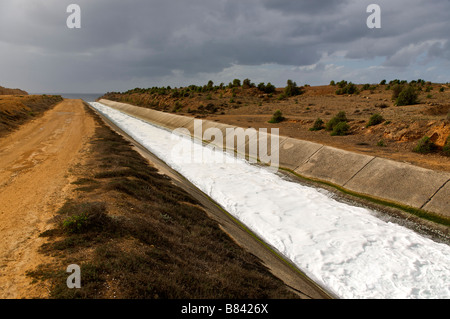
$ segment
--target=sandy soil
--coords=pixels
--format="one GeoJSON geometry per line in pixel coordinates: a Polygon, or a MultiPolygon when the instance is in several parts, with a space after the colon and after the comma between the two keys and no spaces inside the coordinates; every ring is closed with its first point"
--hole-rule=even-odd
{"type": "Polygon", "coordinates": [[[49,228],[48,221],[65,201],[69,184],[69,175],[70,169],[79,159],[78,153],[82,150],[84,143],[94,134],[94,120],[86,114],[82,100],[65,100],[39,118],[22,126],[19,130],[0,140],[0,239],[0,298],[41,298],[46,296],[47,291],[46,287],[31,284],[31,279],[26,276],[26,271],[33,269],[38,265],[49,260],[37,251],[45,240],[38,235],[49,228]]]}

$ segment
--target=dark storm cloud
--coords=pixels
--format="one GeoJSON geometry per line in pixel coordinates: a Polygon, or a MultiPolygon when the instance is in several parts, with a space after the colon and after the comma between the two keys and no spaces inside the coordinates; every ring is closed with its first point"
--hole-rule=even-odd
{"type": "Polygon", "coordinates": [[[36,81],[38,75],[46,74],[60,84],[100,80],[109,81],[121,79],[150,78],[172,75],[176,70],[192,78],[201,73],[218,73],[233,65],[250,66],[273,64],[301,67],[321,63],[321,59],[339,53],[347,59],[369,60],[378,57],[385,58],[384,66],[406,68],[415,63],[418,57],[424,55],[430,59],[450,59],[448,14],[450,7],[449,0],[437,0],[432,3],[420,0],[398,1],[377,0],[382,9],[382,29],[371,30],[366,27],[366,6],[375,1],[339,0],[314,1],[300,0],[155,0],[151,1],[137,0],[122,1],[116,0],[73,0],[69,1],[53,0],[2,0],[0,8],[0,56],[5,65],[2,72],[7,78],[20,77],[36,81]],[[65,25],[67,16],[66,7],[73,2],[80,4],[82,11],[82,29],[70,31],[65,25]]]}

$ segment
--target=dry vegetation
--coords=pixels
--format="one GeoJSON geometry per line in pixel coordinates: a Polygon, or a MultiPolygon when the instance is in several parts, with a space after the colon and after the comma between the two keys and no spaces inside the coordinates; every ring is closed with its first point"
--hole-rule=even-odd
{"type": "Polygon", "coordinates": [[[409,82],[395,80],[387,83],[358,85],[335,83],[323,86],[302,86],[295,95],[285,87],[267,91],[262,90],[259,85],[248,85],[249,81],[244,81],[242,85],[238,79],[227,85],[214,86],[211,82],[204,86],[191,86],[183,88],[164,88],[136,89],[121,93],[112,91],[103,98],[169,112],[213,120],[243,127],[266,128],[279,127],[281,135],[304,139],[353,151],[412,163],[423,167],[450,172],[450,163],[448,150],[450,130],[450,86],[446,84],[436,84],[421,80],[409,82]],[[326,124],[340,112],[344,112],[347,119],[346,124],[339,125],[339,132],[326,131],[326,124]],[[426,135],[435,146],[432,151],[426,154],[414,151],[417,145],[426,135]],[[417,95],[416,100],[407,106],[397,98],[409,99],[408,92],[400,93],[411,87],[417,95]],[[268,123],[278,109],[284,120],[278,123],[268,123]],[[323,127],[314,127],[315,122],[320,119],[323,123],[323,127]]]}
{"type": "Polygon", "coordinates": [[[28,93],[27,92],[20,89],[13,89],[7,88],[0,86],[0,95],[28,95],[28,93]]]}
{"type": "Polygon", "coordinates": [[[84,164],[74,168],[70,174],[78,178],[73,183],[73,195],[59,211],[54,220],[54,229],[41,234],[50,241],[42,247],[42,252],[55,257],[61,263],[44,265],[28,274],[38,280],[43,280],[50,285],[50,298],[243,298],[296,298],[282,282],[271,274],[256,257],[240,247],[211,220],[199,204],[190,195],[173,185],[169,178],[161,174],[145,160],[120,136],[104,125],[96,114],[91,111],[97,122],[96,133],[83,160],[84,164]],[[72,263],[81,265],[82,289],[68,289],[66,285],[67,274],[64,269],[72,263]]]}
{"type": "Polygon", "coordinates": [[[5,135],[14,130],[20,125],[40,115],[47,110],[51,109],[55,105],[63,100],[61,96],[47,95],[0,95],[0,137],[5,135]]]}

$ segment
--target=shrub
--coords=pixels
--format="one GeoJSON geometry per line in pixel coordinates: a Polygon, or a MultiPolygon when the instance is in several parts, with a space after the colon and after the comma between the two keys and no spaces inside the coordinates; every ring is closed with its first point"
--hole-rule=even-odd
{"type": "Polygon", "coordinates": [[[446,143],[443,148],[443,151],[444,155],[449,156],[450,156],[450,135],[447,139],[446,143]]]}
{"type": "Polygon", "coordinates": [[[352,83],[350,83],[344,88],[345,94],[354,94],[358,92],[358,90],[356,86],[352,83]]]}
{"type": "Polygon", "coordinates": [[[330,82],[330,86],[335,86],[336,84],[334,80],[331,80],[330,82]]]}
{"type": "Polygon", "coordinates": [[[341,80],[341,81],[337,83],[338,87],[340,88],[344,88],[348,83],[347,81],[343,80],[341,80]]]}
{"type": "Polygon", "coordinates": [[[177,101],[176,103],[175,101],[175,104],[172,110],[172,112],[178,112],[182,110],[183,106],[182,104],[177,101]]]}
{"type": "Polygon", "coordinates": [[[106,213],[106,209],[103,203],[85,203],[80,205],[75,205],[67,204],[59,211],[64,212],[70,212],[70,216],[62,222],[62,226],[65,231],[70,234],[77,233],[84,233],[89,231],[93,231],[100,230],[110,224],[110,220],[106,213]]]}
{"type": "Polygon", "coordinates": [[[255,84],[250,81],[250,79],[245,79],[243,82],[242,87],[245,89],[247,89],[255,87],[255,84]]]}
{"type": "Polygon", "coordinates": [[[342,136],[347,135],[348,132],[350,128],[348,124],[345,122],[339,122],[333,129],[331,136],[342,136]]]}
{"type": "Polygon", "coordinates": [[[439,90],[439,92],[444,92],[444,87],[441,87],[439,90]]]}
{"type": "MultiPolygon", "coordinates": [[[[351,82],[347,84],[343,87],[341,89],[341,82],[338,83],[339,87],[340,87],[336,92],[337,95],[350,94],[354,94],[358,93],[358,90],[355,84],[351,83],[351,82]]],[[[346,83],[345,81],[344,83],[346,83]]]]}
{"type": "Polygon", "coordinates": [[[313,127],[308,130],[313,131],[318,131],[323,129],[324,127],[324,123],[322,119],[318,118],[317,118],[313,125],[313,127]]]}
{"type": "Polygon", "coordinates": [[[418,143],[414,149],[412,150],[415,152],[425,154],[433,152],[436,148],[436,146],[431,140],[428,136],[424,136],[418,143]]]}
{"type": "Polygon", "coordinates": [[[382,140],[381,140],[377,142],[377,146],[380,147],[385,147],[386,145],[384,141],[382,140]]]}
{"type": "Polygon", "coordinates": [[[241,87],[241,81],[238,79],[234,79],[232,85],[234,87],[241,87]]]}
{"type": "Polygon", "coordinates": [[[257,87],[260,91],[265,92],[266,87],[265,83],[262,82],[258,84],[257,87]]]}
{"type": "Polygon", "coordinates": [[[348,120],[344,111],[340,111],[337,115],[332,118],[326,125],[326,130],[331,131],[333,130],[335,126],[341,122],[347,122],[348,120]]]}
{"type": "Polygon", "coordinates": [[[377,125],[383,122],[384,120],[384,118],[379,114],[373,114],[370,118],[368,123],[367,126],[367,127],[377,125]]]}
{"type": "Polygon", "coordinates": [[[63,223],[63,227],[67,233],[81,233],[85,229],[87,224],[88,218],[87,214],[83,213],[79,215],[72,216],[66,219],[63,223]]]}
{"type": "Polygon", "coordinates": [[[385,79],[383,80],[378,84],[382,85],[386,85],[386,80],[385,79]]]}
{"type": "Polygon", "coordinates": [[[392,88],[392,99],[395,100],[397,99],[399,95],[402,91],[403,90],[403,86],[399,84],[395,84],[392,88]]]}
{"type": "Polygon", "coordinates": [[[273,85],[269,82],[267,85],[263,83],[263,82],[258,84],[257,88],[261,91],[268,94],[274,93],[276,88],[275,87],[274,85],[273,85]]]}
{"type": "Polygon", "coordinates": [[[285,120],[285,117],[283,117],[282,112],[279,110],[277,110],[273,115],[273,116],[269,122],[270,123],[279,123],[285,120]]]}
{"type": "Polygon", "coordinates": [[[408,86],[402,90],[398,96],[396,100],[396,105],[399,106],[409,105],[416,104],[418,101],[418,95],[416,89],[412,86],[408,86]]]}
{"type": "Polygon", "coordinates": [[[287,81],[287,85],[285,88],[284,92],[285,96],[289,97],[290,96],[295,96],[299,95],[303,93],[302,89],[297,86],[296,82],[291,81],[293,80],[289,80],[287,81]]]}

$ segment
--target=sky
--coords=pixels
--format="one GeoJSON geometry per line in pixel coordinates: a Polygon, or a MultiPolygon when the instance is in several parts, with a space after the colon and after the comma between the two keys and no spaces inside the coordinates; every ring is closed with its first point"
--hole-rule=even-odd
{"type": "Polygon", "coordinates": [[[450,0],[320,0],[94,0],[0,0],[0,86],[23,89],[31,93],[104,93],[114,91],[125,91],[136,87],[204,85],[211,79],[215,84],[228,83],[237,78],[242,80],[248,77],[253,83],[269,82],[283,88],[289,78],[299,85],[326,85],[332,80],[345,80],[357,83],[378,83],[382,80],[402,79],[410,81],[419,78],[434,82],[445,83],[450,81],[450,0]],[[377,4],[381,9],[381,28],[367,28],[367,19],[371,14],[366,11],[369,4],[377,4]],[[72,3],[80,6],[81,28],[68,28],[67,19],[71,14],[66,9],[72,3]]]}

